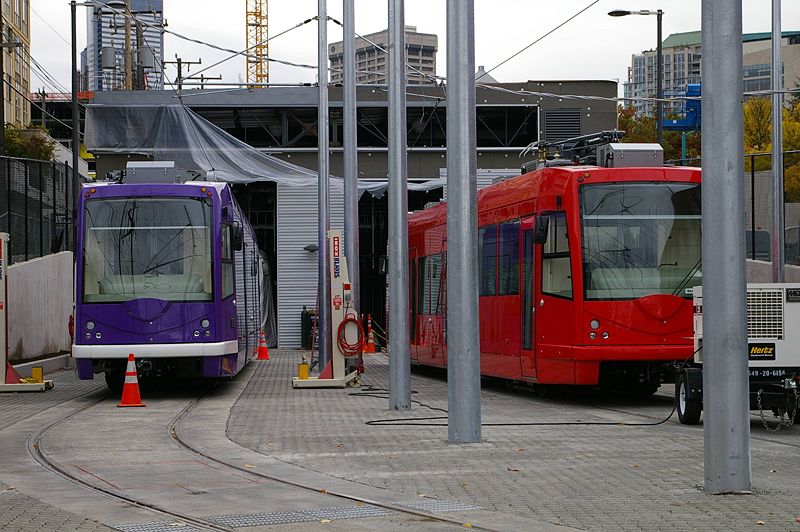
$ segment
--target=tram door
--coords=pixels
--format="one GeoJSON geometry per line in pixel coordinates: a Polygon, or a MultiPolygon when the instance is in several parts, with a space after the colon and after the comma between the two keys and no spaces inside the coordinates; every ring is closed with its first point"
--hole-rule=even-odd
{"type": "Polygon", "coordinates": [[[535,312],[535,245],[533,239],[535,216],[521,220],[520,229],[520,256],[522,261],[520,289],[521,297],[521,317],[520,352],[521,374],[525,377],[536,377],[534,320],[535,312]]]}

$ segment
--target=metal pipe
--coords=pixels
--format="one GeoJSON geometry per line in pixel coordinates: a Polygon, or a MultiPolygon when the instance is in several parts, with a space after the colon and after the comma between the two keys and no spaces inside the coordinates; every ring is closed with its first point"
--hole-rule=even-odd
{"type": "Polygon", "coordinates": [[[43,168],[41,160],[38,164],[39,197],[39,214],[39,257],[45,256],[44,245],[44,230],[43,207],[43,198],[44,178],[42,168],[43,168]]]}
{"type": "Polygon", "coordinates": [[[124,34],[124,85],[126,91],[131,91],[133,87],[132,82],[132,60],[131,37],[131,0],[125,0],[125,7],[124,34]]]}
{"type": "Polygon", "coordinates": [[[742,0],[702,0],[702,79],[703,83],[702,150],[703,185],[702,190],[702,239],[704,326],[703,358],[705,491],[712,493],[748,492],[751,488],[751,470],[747,341],[744,213],[742,92],[742,0]]]}
{"type": "Polygon", "coordinates": [[[362,311],[360,299],[360,287],[358,185],[356,91],[356,87],[354,0],[344,0],[343,13],[343,52],[344,56],[343,75],[343,86],[344,172],[344,228],[345,250],[352,291],[354,306],[357,311],[362,311]]]}
{"type": "MultiPolygon", "coordinates": [[[[79,176],[79,172],[78,168],[80,148],[80,131],[79,118],[80,110],[78,105],[79,75],[77,60],[77,38],[76,15],[77,4],[75,0],[71,0],[70,4],[71,8],[71,43],[72,47],[71,56],[72,79],[71,110],[72,144],[71,148],[72,154],[72,197],[73,201],[71,211],[73,215],[72,224],[72,244],[75,245],[77,234],[77,228],[75,212],[76,204],[75,199],[78,192],[79,176]]],[[[67,201],[67,220],[69,220],[70,208],[69,201],[67,201]]],[[[65,175],[65,184],[70,182],[69,177],[65,175]]],[[[74,260],[73,262],[73,273],[74,271],[74,260]]]]}
{"type": "Polygon", "coordinates": [[[318,41],[318,168],[318,287],[319,301],[319,371],[323,370],[330,359],[331,347],[331,321],[329,271],[329,252],[327,242],[327,234],[330,229],[329,150],[329,121],[327,51],[327,0],[318,0],[318,22],[319,26],[318,41]]]}
{"type": "Polygon", "coordinates": [[[452,443],[477,443],[481,437],[480,366],[477,278],[478,280],[477,211],[476,105],[475,95],[474,0],[447,0],[447,75],[448,103],[446,111],[447,123],[447,261],[452,267],[448,268],[447,284],[448,398],[448,441],[452,443]]]}
{"type": "Polygon", "coordinates": [[[659,8],[656,13],[657,17],[657,50],[656,67],[657,87],[656,94],[657,98],[656,109],[657,133],[657,141],[659,145],[663,145],[663,71],[662,62],[663,58],[662,39],[662,19],[663,11],[659,8]]]}
{"type": "Polygon", "coordinates": [[[772,0],[772,146],[772,193],[773,213],[771,257],[773,282],[783,283],[785,279],[784,216],[784,170],[782,125],[783,95],[781,91],[783,84],[783,77],[781,55],[781,0],[772,0]]]}
{"type": "Polygon", "coordinates": [[[389,0],[388,9],[389,40],[388,79],[389,96],[388,111],[388,135],[389,139],[388,172],[389,255],[388,259],[389,303],[389,407],[393,410],[406,410],[411,408],[410,389],[410,334],[408,304],[408,278],[407,171],[407,154],[406,95],[404,0],[389,0]]]}
{"type": "Polygon", "coordinates": [[[750,155],[751,169],[750,175],[751,181],[751,199],[750,203],[751,223],[751,259],[756,260],[756,232],[755,209],[755,193],[756,189],[755,182],[755,155],[750,155]]]}
{"type": "Polygon", "coordinates": [[[29,209],[28,202],[30,190],[29,187],[29,168],[27,162],[23,163],[24,171],[24,192],[23,196],[24,210],[24,236],[25,234],[24,253],[25,261],[29,260],[29,243],[30,239],[29,226],[29,209]]]}

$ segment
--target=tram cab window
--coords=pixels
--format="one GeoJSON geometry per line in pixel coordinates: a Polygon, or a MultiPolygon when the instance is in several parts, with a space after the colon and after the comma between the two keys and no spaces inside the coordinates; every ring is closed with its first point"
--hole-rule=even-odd
{"type": "Polygon", "coordinates": [[[499,233],[499,251],[498,255],[499,265],[499,295],[514,295],[519,294],[519,222],[515,221],[501,224],[499,233]]]}
{"type": "Polygon", "coordinates": [[[225,223],[222,227],[222,258],[221,262],[222,276],[222,297],[226,298],[233,294],[234,290],[233,275],[233,258],[232,235],[232,227],[225,223]]]}
{"type": "Polygon", "coordinates": [[[568,298],[573,298],[568,232],[565,213],[554,213],[545,215],[549,217],[548,232],[547,239],[543,246],[542,259],[542,293],[568,298]]]}
{"type": "Polygon", "coordinates": [[[443,295],[444,291],[443,274],[443,256],[440,254],[422,257],[419,262],[420,265],[418,273],[419,288],[418,295],[418,312],[423,315],[444,314],[444,306],[443,295]]]}

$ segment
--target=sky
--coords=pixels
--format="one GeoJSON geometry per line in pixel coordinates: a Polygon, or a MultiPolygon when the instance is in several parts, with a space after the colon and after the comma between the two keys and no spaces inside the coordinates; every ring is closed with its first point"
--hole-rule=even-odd
{"type": "MultiPolygon", "coordinates": [[[[701,0],[597,0],[475,0],[475,64],[492,68],[588,6],[587,10],[492,73],[498,81],[601,79],[625,82],[632,55],[656,47],[656,16],[608,17],[607,12],[614,9],[663,9],[663,35],[699,30],[701,26],[701,0]]],[[[190,37],[235,50],[245,49],[245,0],[164,0],[168,29],[190,37]]],[[[68,0],[31,0],[31,55],[65,87],[70,85],[70,11],[68,0]]],[[[446,76],[446,2],[442,0],[405,0],[405,23],[416,27],[419,32],[438,34],[437,75],[446,76]]],[[[317,24],[312,22],[270,41],[270,57],[316,66],[317,48],[317,24]]],[[[317,0],[269,0],[269,33],[274,35],[317,14],[317,0]]],[[[203,65],[189,71],[194,72],[230,55],[168,35],[165,39],[165,59],[173,61],[176,54],[186,60],[202,60],[203,65]]],[[[387,25],[387,1],[355,0],[356,32],[363,35],[383,30],[387,25]]],[[[771,32],[771,0],[743,0],[743,32],[771,32]]],[[[277,83],[314,82],[317,71],[271,63],[269,81],[277,83]]],[[[224,82],[237,82],[245,77],[244,57],[239,56],[204,73],[210,76],[222,75],[224,82]]],[[[784,0],[782,4],[782,26],[784,30],[800,30],[800,1],[784,0]]],[[[77,31],[80,51],[86,44],[86,8],[79,6],[77,31]]],[[[342,1],[328,1],[328,15],[342,21],[342,1]]],[[[32,73],[31,90],[57,90],[32,73]]],[[[339,26],[328,23],[328,42],[341,40],[342,32],[339,26]]],[[[167,77],[173,81],[176,76],[175,66],[167,65],[167,77]]]]}

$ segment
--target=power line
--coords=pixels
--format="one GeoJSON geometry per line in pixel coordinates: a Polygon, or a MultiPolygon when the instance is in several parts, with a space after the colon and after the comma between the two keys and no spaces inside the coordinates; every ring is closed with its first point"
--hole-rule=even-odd
{"type": "Polygon", "coordinates": [[[51,25],[49,23],[46,19],[39,14],[33,6],[33,2],[28,2],[31,11],[55,33],[62,41],[71,46],[71,43],[59,32],[51,25]]]}

